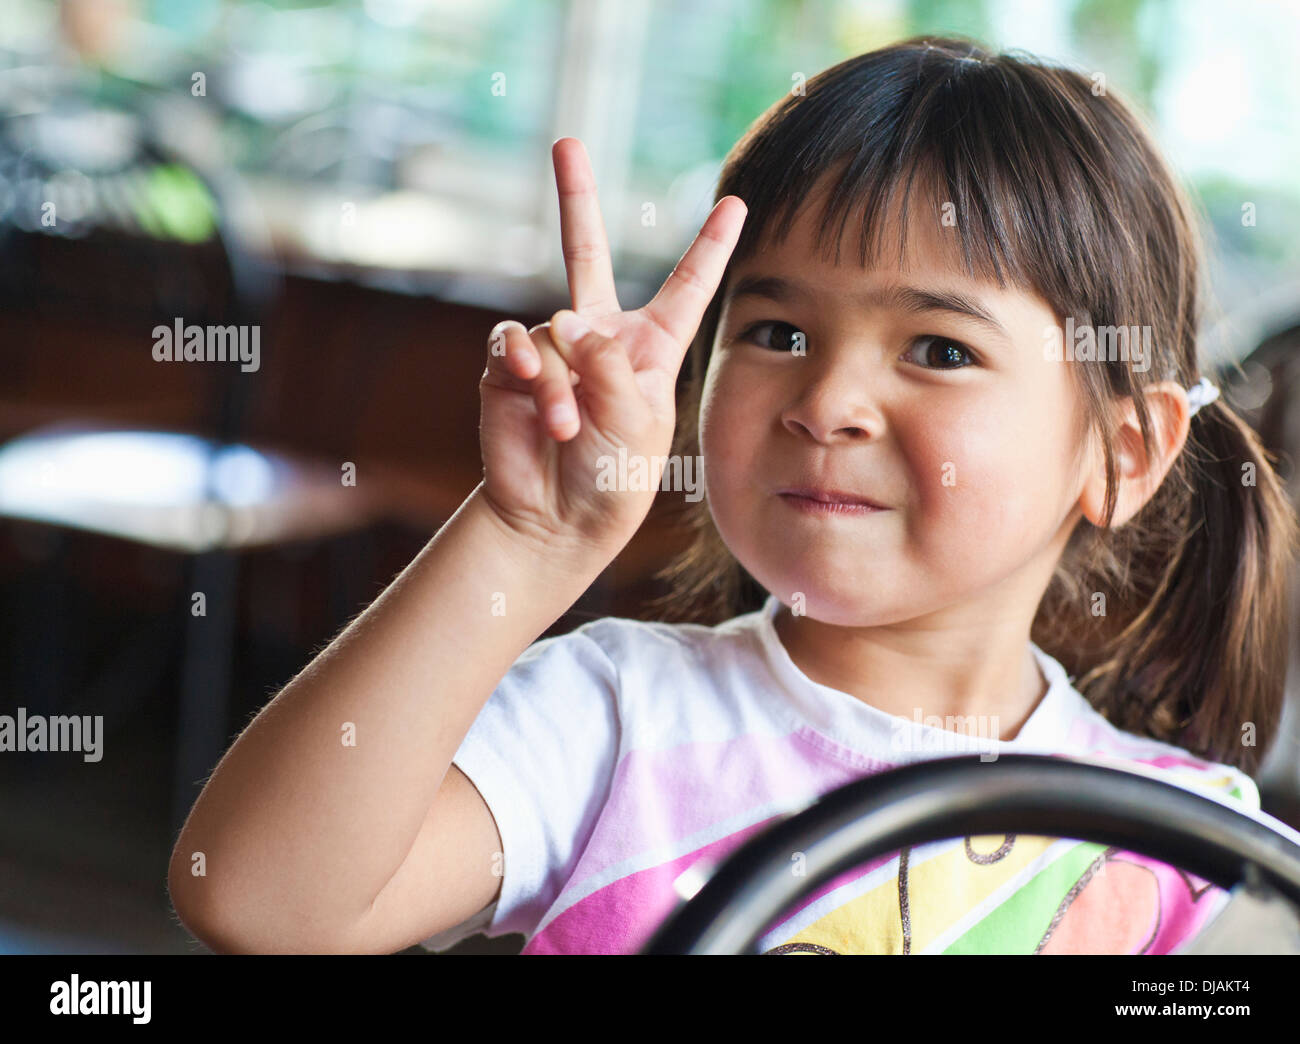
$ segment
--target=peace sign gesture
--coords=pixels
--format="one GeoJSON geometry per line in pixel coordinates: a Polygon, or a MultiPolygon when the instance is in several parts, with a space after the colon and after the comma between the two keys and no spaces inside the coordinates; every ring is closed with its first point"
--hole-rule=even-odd
{"type": "Polygon", "coordinates": [[[733,195],[720,200],[653,300],[635,311],[622,311],[617,298],[609,251],[590,163],[580,140],[562,137],[552,148],[561,218],[561,236],[572,309],[557,311],[550,321],[528,330],[512,320],[497,325],[491,335],[488,362],[480,384],[484,495],[501,519],[517,532],[548,546],[555,542],[594,541],[616,555],[648,514],[661,475],[654,469],[649,490],[608,490],[598,483],[602,455],[617,460],[620,449],[650,465],[670,452],[676,417],[674,389],[685,353],[721,280],[746,215],[745,204],[733,195]]]}

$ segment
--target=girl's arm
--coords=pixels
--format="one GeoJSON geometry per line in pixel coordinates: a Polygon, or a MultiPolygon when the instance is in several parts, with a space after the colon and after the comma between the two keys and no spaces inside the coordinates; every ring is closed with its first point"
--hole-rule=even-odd
{"type": "Polygon", "coordinates": [[[498,841],[488,809],[462,774],[446,772],[469,727],[515,659],[575,602],[613,558],[607,547],[537,543],[505,527],[484,500],[481,485],[383,594],[257,715],[226,753],[192,809],[173,852],[167,880],[175,909],[191,932],[217,950],[390,952],[460,923],[493,900],[500,879],[491,872],[498,841]],[[492,615],[498,592],[505,594],[504,615],[492,615]],[[201,852],[204,877],[191,873],[201,852]]]}
{"type": "Polygon", "coordinates": [[[167,878],[177,912],[194,933],[218,950],[393,950],[458,924],[490,902],[499,882],[490,871],[497,838],[484,804],[450,762],[479,712],[518,656],[575,602],[633,536],[652,505],[659,475],[648,489],[607,490],[596,480],[604,458],[667,459],[675,424],[675,385],[682,361],[738,238],[746,208],[732,196],[720,201],[655,298],[636,312],[620,311],[591,170],[580,142],[566,137],[553,145],[565,261],[574,308],[529,332],[512,322],[497,325],[480,387],[484,482],[380,598],[262,710],[222,759],[191,812],[174,849],[167,878]]]}

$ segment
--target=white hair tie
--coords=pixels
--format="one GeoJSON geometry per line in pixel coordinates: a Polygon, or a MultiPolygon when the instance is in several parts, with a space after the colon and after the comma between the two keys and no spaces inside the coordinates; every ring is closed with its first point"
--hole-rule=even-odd
{"type": "Polygon", "coordinates": [[[1189,417],[1196,414],[1201,407],[1210,403],[1219,397],[1220,391],[1208,378],[1202,377],[1198,383],[1187,390],[1187,398],[1190,406],[1189,417]]]}

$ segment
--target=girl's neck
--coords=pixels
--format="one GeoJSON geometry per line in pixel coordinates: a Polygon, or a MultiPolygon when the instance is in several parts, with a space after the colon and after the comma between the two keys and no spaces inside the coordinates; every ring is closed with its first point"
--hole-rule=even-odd
{"type": "Polygon", "coordinates": [[[911,720],[942,719],[944,729],[971,735],[996,736],[1005,742],[1015,738],[1049,689],[1024,632],[969,635],[964,645],[950,633],[931,630],[902,632],[895,628],[846,628],[792,615],[784,605],[776,614],[773,627],[793,662],[812,681],[844,692],[884,712],[911,720]]]}

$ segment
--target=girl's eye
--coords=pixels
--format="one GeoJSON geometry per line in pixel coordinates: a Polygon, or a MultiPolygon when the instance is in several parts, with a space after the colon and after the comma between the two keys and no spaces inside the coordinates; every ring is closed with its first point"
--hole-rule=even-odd
{"type": "Polygon", "coordinates": [[[912,358],[917,348],[923,348],[919,355],[927,361],[919,364],[928,368],[947,369],[963,368],[974,363],[974,359],[969,349],[959,342],[939,336],[926,335],[917,339],[905,355],[912,358]],[[961,360],[964,355],[970,361],[963,363],[961,360]]]}
{"type": "MultiPolygon", "coordinates": [[[[957,369],[974,364],[975,360],[972,351],[960,342],[940,336],[927,335],[917,338],[904,356],[927,368],[944,369],[957,369]],[[924,361],[917,361],[917,348],[923,349],[919,354],[924,361]]],[[[807,335],[792,324],[780,321],[764,321],[750,325],[740,336],[740,340],[752,342],[770,350],[788,352],[807,352],[807,335]]]]}
{"type": "Polygon", "coordinates": [[[807,342],[806,334],[791,324],[778,321],[765,321],[750,325],[741,335],[740,340],[752,341],[772,350],[791,352],[797,350],[806,352],[807,342]],[[770,335],[766,344],[760,334],[766,330],[773,331],[774,336],[770,335]]]}

